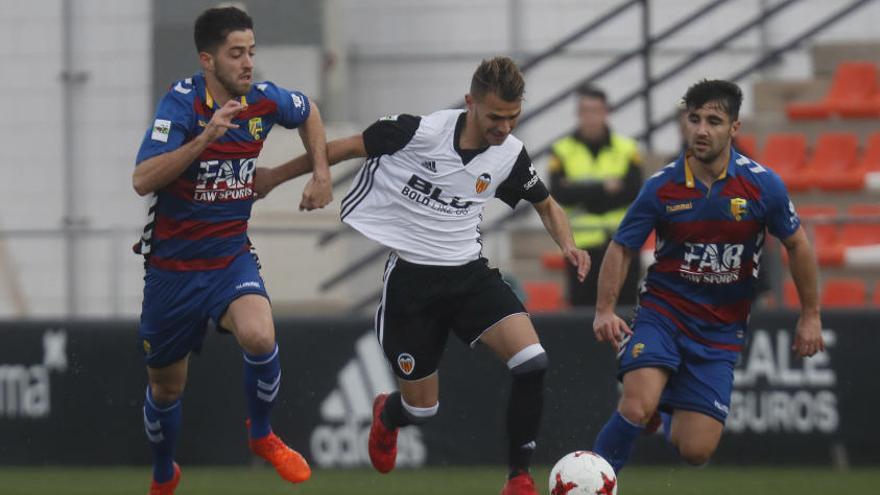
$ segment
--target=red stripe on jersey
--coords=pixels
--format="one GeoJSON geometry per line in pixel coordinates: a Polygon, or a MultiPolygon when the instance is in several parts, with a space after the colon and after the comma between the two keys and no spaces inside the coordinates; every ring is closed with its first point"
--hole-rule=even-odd
{"type": "Polygon", "coordinates": [[[169,193],[174,196],[188,201],[192,200],[195,189],[195,183],[182,177],[179,177],[165,187],[165,190],[169,193]]]}
{"type": "Polygon", "coordinates": [[[184,220],[180,221],[163,215],[157,215],[154,235],[159,239],[171,239],[200,240],[208,238],[222,238],[231,237],[245,233],[247,228],[247,222],[243,220],[235,220],[219,222],[209,222],[190,220],[184,220]]]}
{"type": "Polygon", "coordinates": [[[713,324],[722,324],[726,325],[743,322],[747,320],[750,307],[750,300],[746,299],[738,302],[723,305],[701,304],[683,297],[676,293],[667,291],[654,286],[648,286],[648,293],[666,302],[673,307],[691,317],[713,324]]]}
{"type": "Polygon", "coordinates": [[[265,99],[256,103],[248,105],[242,112],[235,116],[235,120],[246,120],[276,112],[277,104],[272,99],[265,99]]]}
{"type": "Polygon", "coordinates": [[[726,197],[738,197],[750,200],[760,200],[761,196],[761,193],[757,186],[746,179],[738,175],[738,176],[729,178],[720,194],[726,197]]]}
{"type": "Polygon", "coordinates": [[[727,344],[715,342],[700,336],[691,331],[677,318],[665,308],[650,301],[642,301],[641,306],[648,308],[659,313],[665,317],[671,322],[683,333],[688,337],[695,341],[713,348],[741,352],[743,345],[731,344],[727,344]]]}
{"type": "Polygon", "coordinates": [[[154,255],[149,256],[149,261],[150,265],[160,269],[172,271],[186,271],[209,270],[221,269],[226,267],[239,255],[249,249],[246,243],[239,252],[230,256],[202,259],[190,259],[186,260],[161,258],[154,255]]]}
{"type": "Polygon", "coordinates": [[[225,159],[239,159],[254,158],[258,156],[263,146],[263,141],[239,141],[217,142],[215,141],[204,150],[199,157],[200,160],[225,159]]]}
{"type": "Polygon", "coordinates": [[[700,199],[704,197],[703,193],[695,188],[689,188],[685,185],[674,182],[669,182],[658,189],[657,192],[658,197],[662,202],[688,200],[689,199],[700,199]]]}
{"type": "Polygon", "coordinates": [[[694,221],[668,222],[661,227],[660,237],[678,243],[690,242],[695,243],[746,243],[754,240],[757,235],[761,232],[762,226],[759,222],[751,220],[736,221],[732,220],[707,220],[705,221],[694,221]]]}

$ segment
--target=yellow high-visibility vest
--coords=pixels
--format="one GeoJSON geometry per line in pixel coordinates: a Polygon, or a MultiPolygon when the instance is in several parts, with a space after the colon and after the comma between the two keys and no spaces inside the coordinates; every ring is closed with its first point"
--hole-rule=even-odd
{"type": "MultiPolygon", "coordinates": [[[[639,163],[638,147],[634,139],[611,133],[609,146],[603,147],[595,158],[585,143],[572,136],[565,137],[553,144],[552,149],[567,180],[573,183],[580,181],[602,181],[612,179],[624,179],[628,172],[631,163],[639,163]]],[[[573,232],[574,241],[579,248],[586,249],[602,246],[608,242],[612,233],[617,229],[626,212],[626,207],[610,210],[602,214],[590,213],[578,206],[565,207],[573,232]]]]}

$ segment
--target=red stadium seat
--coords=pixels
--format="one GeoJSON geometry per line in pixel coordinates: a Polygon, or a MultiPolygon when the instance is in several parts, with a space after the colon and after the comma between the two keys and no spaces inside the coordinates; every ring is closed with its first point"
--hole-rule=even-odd
{"type": "Polygon", "coordinates": [[[840,266],[843,262],[843,247],[840,241],[838,224],[827,222],[834,219],[838,216],[837,206],[829,204],[798,205],[797,211],[803,221],[804,227],[813,242],[819,264],[825,266],[840,266]],[[816,223],[817,219],[824,222],[816,223]]]}
{"type": "Polygon", "coordinates": [[[566,261],[563,255],[556,251],[549,251],[551,252],[546,252],[541,255],[541,263],[544,268],[551,271],[563,271],[565,268],[566,261]]]}
{"type": "Polygon", "coordinates": [[[777,172],[790,190],[795,191],[801,191],[807,189],[809,184],[805,179],[803,172],[805,168],[807,150],[806,139],[803,134],[795,133],[776,133],[768,136],[760,158],[759,162],[777,172]]]}
{"type": "Polygon", "coordinates": [[[818,137],[814,151],[806,166],[805,179],[811,186],[828,191],[845,191],[860,190],[864,188],[864,170],[858,167],[857,162],[858,138],[854,133],[823,133],[818,137]]]}
{"type": "Polygon", "coordinates": [[[877,82],[877,66],[872,62],[853,61],[840,63],[837,67],[828,93],[820,101],[804,103],[793,102],[786,106],[786,115],[793,120],[826,119],[836,113],[845,118],[858,118],[875,117],[880,115],[880,108],[877,104],[878,87],[877,82]]]}
{"type": "Polygon", "coordinates": [[[533,312],[558,311],[567,307],[560,284],[552,282],[528,281],[523,283],[523,288],[526,294],[526,300],[525,305],[528,311],[533,312]]]}
{"type": "Polygon", "coordinates": [[[734,146],[738,152],[750,158],[756,159],[758,155],[757,150],[758,150],[756,137],[754,134],[746,133],[738,133],[734,141],[734,146]]]}
{"type": "Polygon", "coordinates": [[[865,305],[867,292],[865,281],[857,278],[842,278],[838,279],[828,279],[822,286],[821,305],[827,308],[858,308],[865,305]]]}
{"type": "MultiPolygon", "coordinates": [[[[875,222],[861,223],[856,222],[848,223],[841,228],[841,239],[844,244],[851,247],[857,246],[880,245],[880,221],[875,222]]],[[[880,204],[856,204],[850,206],[847,210],[847,214],[851,217],[880,217],[880,204]]]]}
{"type": "Polygon", "coordinates": [[[860,157],[859,167],[867,172],[880,172],[880,132],[874,132],[867,138],[861,158],[860,157]]]}

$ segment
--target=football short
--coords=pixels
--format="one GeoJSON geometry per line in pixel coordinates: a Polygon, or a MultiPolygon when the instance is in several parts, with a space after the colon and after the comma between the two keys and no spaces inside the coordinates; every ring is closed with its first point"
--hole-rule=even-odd
{"type": "Polygon", "coordinates": [[[143,302],[139,333],[139,345],[144,353],[147,366],[159,368],[172,364],[192,352],[199,352],[210,320],[219,325],[219,321],[232,301],[246,294],[257,294],[268,298],[255,256],[251,253],[245,252],[238,256],[225,268],[216,270],[194,271],[167,271],[150,266],[146,270],[143,302]]]}
{"type": "Polygon", "coordinates": [[[501,276],[499,270],[489,268],[486,259],[482,258],[460,266],[419,265],[407,262],[392,253],[386,264],[382,297],[375,317],[375,327],[380,344],[396,375],[405,380],[417,380],[429,376],[437,370],[450,330],[462,341],[473,347],[485,331],[508,316],[526,313],[524,306],[501,276]]]}
{"type": "Polygon", "coordinates": [[[711,347],[695,341],[683,334],[661,315],[641,306],[633,326],[633,334],[625,343],[618,356],[619,364],[618,379],[622,380],[626,373],[639,368],[652,367],[668,369],[671,373],[669,380],[661,396],[660,405],[661,410],[670,411],[677,409],[694,411],[711,416],[723,424],[728,416],[733,383],[733,371],[739,352],[711,347]]]}

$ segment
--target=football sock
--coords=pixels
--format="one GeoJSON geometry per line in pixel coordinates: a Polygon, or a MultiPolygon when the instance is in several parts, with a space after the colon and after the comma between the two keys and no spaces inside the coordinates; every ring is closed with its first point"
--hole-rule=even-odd
{"type": "Polygon", "coordinates": [[[622,469],[628,460],[634,447],[635,441],[645,427],[630,422],[617,411],[615,411],[599,433],[594,444],[593,451],[607,460],[617,474],[622,469]]]}
{"type": "Polygon", "coordinates": [[[403,406],[400,392],[392,392],[385,401],[384,407],[380,415],[380,418],[384,426],[389,430],[393,430],[400,427],[407,426],[414,423],[406,413],[403,406]]]}
{"type": "Polygon", "coordinates": [[[512,378],[512,383],[507,412],[508,460],[510,469],[509,478],[528,471],[532,455],[536,446],[536,440],[541,420],[543,405],[543,382],[548,363],[546,354],[540,344],[533,344],[513,357],[508,363],[512,378]]]}
{"type": "Polygon", "coordinates": [[[272,351],[262,355],[251,355],[246,352],[244,353],[244,383],[248,412],[250,420],[250,437],[254,439],[265,437],[271,432],[269,416],[280,388],[281,375],[280,362],[278,355],[279,349],[277,343],[272,351]]]}
{"type": "Polygon", "coordinates": [[[174,452],[182,420],[182,404],[180,398],[169,404],[160,404],[153,400],[150,386],[148,384],[143,408],[145,431],[153,453],[153,479],[160,483],[168,481],[173,477],[174,471],[173,464],[174,452]]]}

